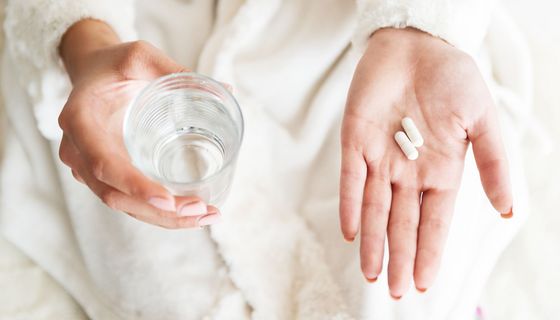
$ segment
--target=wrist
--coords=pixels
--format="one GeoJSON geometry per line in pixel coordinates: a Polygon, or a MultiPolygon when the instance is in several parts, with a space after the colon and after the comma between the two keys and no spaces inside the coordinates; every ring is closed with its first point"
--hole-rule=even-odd
{"type": "Polygon", "coordinates": [[[62,38],[59,48],[59,53],[65,66],[67,72],[73,84],[82,75],[88,72],[87,70],[93,62],[92,55],[99,50],[119,44],[120,41],[117,35],[111,27],[102,21],[90,19],[84,19],[71,26],[66,32],[62,38]]]}

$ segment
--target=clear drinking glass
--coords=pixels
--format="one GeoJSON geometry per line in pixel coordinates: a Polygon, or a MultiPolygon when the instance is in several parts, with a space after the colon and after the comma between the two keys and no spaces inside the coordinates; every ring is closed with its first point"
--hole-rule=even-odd
{"type": "Polygon", "coordinates": [[[238,103],[229,91],[217,81],[195,73],[176,73],[159,78],[152,82],[135,97],[129,106],[124,117],[123,134],[125,144],[134,165],[146,175],[166,187],[172,194],[182,196],[198,196],[209,204],[218,205],[222,204],[228,194],[234,172],[237,157],[242,140],[244,127],[242,114],[238,103]]]}

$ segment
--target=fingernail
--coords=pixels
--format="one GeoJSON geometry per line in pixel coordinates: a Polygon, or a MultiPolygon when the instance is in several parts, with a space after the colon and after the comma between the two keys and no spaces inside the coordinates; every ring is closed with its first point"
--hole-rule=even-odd
{"type": "Polygon", "coordinates": [[[423,293],[427,291],[427,288],[417,288],[415,289],[421,293],[423,293]]]}
{"type": "Polygon", "coordinates": [[[403,297],[401,296],[395,296],[391,294],[390,293],[391,298],[395,300],[399,300],[403,297]]]}
{"type": "Polygon", "coordinates": [[[198,226],[202,227],[203,226],[210,225],[216,223],[218,223],[221,219],[221,215],[218,213],[213,213],[215,214],[211,214],[205,215],[199,218],[197,221],[198,226]]]}
{"type": "Polygon", "coordinates": [[[349,238],[349,239],[345,237],[343,237],[345,242],[350,243],[352,243],[354,241],[355,237],[349,238]]]}
{"type": "Polygon", "coordinates": [[[372,283],[376,282],[378,278],[379,277],[369,278],[367,276],[365,277],[367,282],[372,283]]]}
{"type": "Polygon", "coordinates": [[[159,209],[166,211],[175,211],[175,204],[173,199],[169,199],[158,197],[153,197],[148,200],[149,204],[159,209]]]}
{"type": "Polygon", "coordinates": [[[197,202],[187,203],[182,205],[177,212],[179,216],[189,216],[205,214],[207,213],[207,208],[204,202],[200,201],[195,201],[197,202]]]}
{"type": "Polygon", "coordinates": [[[503,213],[501,213],[501,217],[505,219],[508,219],[513,217],[513,210],[514,209],[510,208],[509,212],[503,213]]]}

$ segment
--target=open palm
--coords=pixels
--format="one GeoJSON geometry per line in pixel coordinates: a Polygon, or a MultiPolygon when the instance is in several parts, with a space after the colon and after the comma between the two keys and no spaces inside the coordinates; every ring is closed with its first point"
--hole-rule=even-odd
{"type": "Polygon", "coordinates": [[[362,270],[368,281],[375,281],[381,272],[386,234],[388,239],[389,249],[388,279],[391,295],[398,299],[406,292],[413,277],[419,291],[425,291],[435,280],[461,179],[466,151],[471,141],[485,191],[495,208],[505,217],[511,216],[512,203],[506,158],[501,141],[495,110],[490,94],[476,66],[470,57],[441,40],[414,29],[382,29],[371,37],[368,48],[357,67],[349,93],[342,129],[342,160],[340,202],[340,214],[342,231],[346,239],[351,240],[360,232],[360,249],[362,270]],[[418,148],[419,156],[415,161],[408,160],[393,139],[395,133],[401,129],[401,119],[406,116],[412,118],[424,138],[425,144],[418,148]]]}

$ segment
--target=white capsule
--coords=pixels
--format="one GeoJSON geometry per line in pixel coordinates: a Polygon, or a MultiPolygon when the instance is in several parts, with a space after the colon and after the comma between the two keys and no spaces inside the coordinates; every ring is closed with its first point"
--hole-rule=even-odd
{"type": "Polygon", "coordinates": [[[395,133],[394,138],[397,143],[405,155],[409,160],[416,160],[418,157],[418,152],[412,143],[407,136],[403,131],[399,131],[395,133]]]}
{"type": "Polygon", "coordinates": [[[406,117],[402,119],[401,124],[407,135],[409,139],[415,147],[419,147],[423,145],[424,141],[422,136],[419,131],[414,122],[411,118],[407,117],[406,117]]]}

